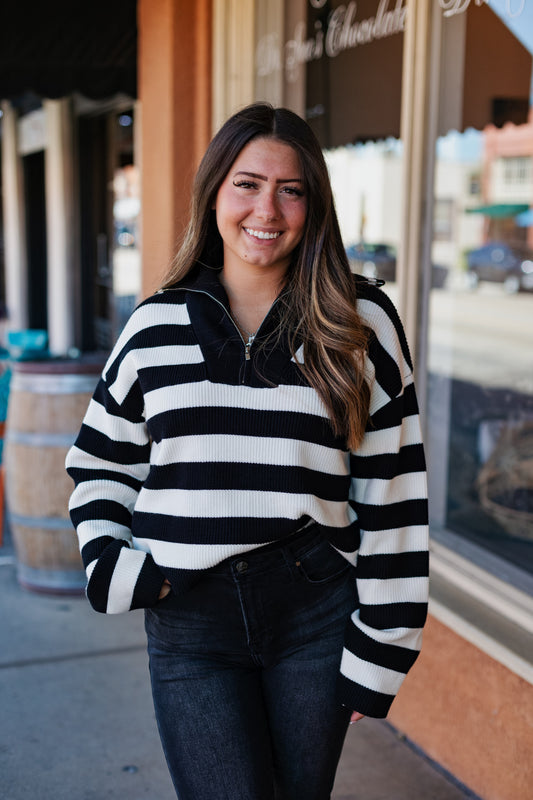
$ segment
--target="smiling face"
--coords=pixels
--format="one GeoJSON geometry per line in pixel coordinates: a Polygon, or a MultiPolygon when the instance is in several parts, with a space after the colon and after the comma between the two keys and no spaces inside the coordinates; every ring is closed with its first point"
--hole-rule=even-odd
{"type": "Polygon", "coordinates": [[[290,264],[291,254],[302,238],[304,231],[307,209],[303,175],[298,155],[292,147],[274,138],[256,138],[244,147],[230,169],[218,191],[215,203],[217,226],[223,242],[225,272],[252,268],[277,273],[281,279],[290,264]]]}

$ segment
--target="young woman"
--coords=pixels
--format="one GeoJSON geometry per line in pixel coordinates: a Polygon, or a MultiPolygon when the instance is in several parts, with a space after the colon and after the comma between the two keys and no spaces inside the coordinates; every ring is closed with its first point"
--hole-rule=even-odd
{"type": "Polygon", "coordinates": [[[87,596],[95,609],[110,614],[145,607],[153,698],[165,755],[180,800],[322,800],[329,798],[348,723],[367,715],[383,718],[419,650],[426,612],[428,565],[425,469],[410,356],[399,319],[388,298],[376,286],[350,273],[337,223],[327,169],[318,143],[308,125],[291,111],[256,103],[231,117],[213,139],[197,172],[188,232],[160,291],[137,307],[113,350],[66,465],[76,485],[70,505],[88,575],[87,596]]]}

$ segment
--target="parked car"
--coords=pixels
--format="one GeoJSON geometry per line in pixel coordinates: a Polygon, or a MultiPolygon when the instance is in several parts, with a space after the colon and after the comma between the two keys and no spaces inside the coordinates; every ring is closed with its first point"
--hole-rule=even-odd
{"type": "Polygon", "coordinates": [[[506,292],[513,293],[523,290],[533,291],[533,251],[523,247],[513,246],[503,242],[494,241],[467,253],[467,280],[470,287],[475,288],[480,281],[487,281],[501,283],[506,292]]]}
{"type": "Polygon", "coordinates": [[[352,271],[363,275],[366,277],[382,279],[386,281],[394,281],[396,270],[396,254],[392,247],[386,244],[370,244],[361,242],[350,246],[346,249],[346,252],[352,271]]]}
{"type": "MultiPolygon", "coordinates": [[[[395,250],[387,244],[376,244],[358,243],[345,248],[352,271],[370,278],[376,278],[391,282],[396,281],[396,257],[395,250]]],[[[442,265],[432,264],[431,284],[432,288],[443,288],[447,279],[448,269],[442,265]]]]}

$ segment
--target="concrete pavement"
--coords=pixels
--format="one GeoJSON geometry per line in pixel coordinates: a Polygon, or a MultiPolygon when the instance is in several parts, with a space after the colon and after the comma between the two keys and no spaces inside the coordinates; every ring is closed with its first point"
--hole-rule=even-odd
{"type": "MultiPolygon", "coordinates": [[[[18,585],[12,545],[8,540],[0,550],[0,797],[4,800],[176,800],[162,754],[151,703],[142,611],[110,618],[93,612],[84,598],[41,595],[26,591],[18,585]]],[[[350,727],[335,787],[334,800],[459,800],[473,796],[453,782],[399,736],[386,722],[366,719],[350,727]]]]}

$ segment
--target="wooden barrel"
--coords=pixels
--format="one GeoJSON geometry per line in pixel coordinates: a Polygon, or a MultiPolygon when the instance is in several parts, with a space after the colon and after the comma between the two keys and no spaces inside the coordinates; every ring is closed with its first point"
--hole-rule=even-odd
{"type": "Polygon", "coordinates": [[[16,554],[18,580],[25,588],[46,593],[75,594],[83,592],[86,582],[76,535],[68,516],[68,501],[74,485],[64,470],[66,453],[75,440],[102,367],[102,358],[97,360],[20,362],[13,365],[7,416],[4,454],[6,503],[9,523],[16,554]]]}

